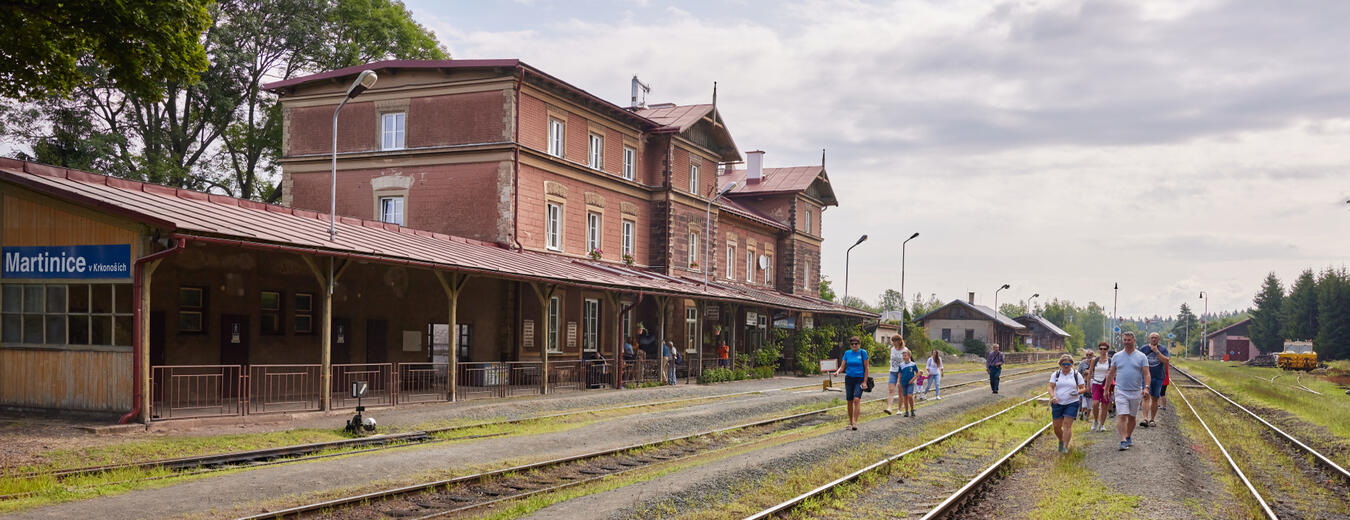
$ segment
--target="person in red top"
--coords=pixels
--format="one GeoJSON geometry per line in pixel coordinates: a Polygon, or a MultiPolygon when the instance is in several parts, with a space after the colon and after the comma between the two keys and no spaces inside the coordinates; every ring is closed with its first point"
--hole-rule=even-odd
{"type": "Polygon", "coordinates": [[[716,350],[718,358],[718,367],[729,367],[729,347],[724,340],[719,345],[716,350]]]}

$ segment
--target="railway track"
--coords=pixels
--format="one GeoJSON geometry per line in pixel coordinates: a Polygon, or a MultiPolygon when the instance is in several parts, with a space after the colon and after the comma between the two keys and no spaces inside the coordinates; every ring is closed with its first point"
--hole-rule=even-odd
{"type": "MultiPolygon", "coordinates": [[[[1262,450],[1248,442],[1229,442],[1227,446],[1215,433],[1180,387],[1175,390],[1202,426],[1266,518],[1345,518],[1350,515],[1350,499],[1346,496],[1350,485],[1350,472],[1304,442],[1274,425],[1268,420],[1210,386],[1197,377],[1173,365],[1175,370],[1212,395],[1212,399],[1226,403],[1244,413],[1227,416],[1211,416],[1211,421],[1232,421],[1231,417],[1246,418],[1247,424],[1257,423],[1265,427],[1257,429],[1278,448],[1283,448],[1283,453],[1262,450]],[[1266,498],[1271,495],[1280,497],[1273,503],[1266,498]]],[[[1228,438],[1241,433],[1241,428],[1225,424],[1223,430],[1228,438]]]]}
{"type": "MultiPolygon", "coordinates": [[[[943,443],[960,434],[1035,401],[1046,394],[1042,393],[990,415],[957,428],[924,443],[897,454],[888,456],[830,482],[745,518],[745,520],[762,520],[786,515],[807,502],[827,495],[841,486],[856,481],[865,475],[887,468],[907,456],[943,443]]],[[[992,467],[986,470],[928,513],[924,518],[933,518],[942,515],[962,502],[964,498],[991,476],[1017,453],[1022,450],[1045,431],[1051,425],[1048,423],[1029,438],[1021,443],[1011,452],[1004,456],[992,467]]]]}
{"type": "MultiPolygon", "coordinates": [[[[844,409],[844,404],[823,409],[787,415],[656,441],[603,450],[492,471],[351,496],[244,517],[239,520],[254,520],[319,516],[326,518],[353,518],[390,517],[423,519],[455,516],[531,496],[588,484],[659,464],[670,464],[730,447],[742,447],[782,431],[807,427],[822,423],[827,413],[844,409]]],[[[945,387],[949,389],[987,382],[983,380],[974,380],[945,387]]],[[[1010,375],[1032,377],[1043,370],[1034,369],[1010,375]]],[[[885,397],[869,399],[865,403],[885,401],[885,397]]],[[[1013,383],[1024,378],[1006,380],[1013,383]]]]}

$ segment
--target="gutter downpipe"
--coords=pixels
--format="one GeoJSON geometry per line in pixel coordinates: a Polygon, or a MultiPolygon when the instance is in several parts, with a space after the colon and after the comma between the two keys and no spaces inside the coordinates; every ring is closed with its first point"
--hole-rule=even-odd
{"type": "Polygon", "coordinates": [[[519,240],[519,202],[520,152],[519,132],[520,122],[520,93],[524,79],[524,68],[521,66],[514,91],[514,101],[515,119],[513,131],[513,168],[512,216],[513,232],[511,237],[518,252],[523,252],[523,247],[519,240]]]}
{"type": "Polygon", "coordinates": [[[141,416],[145,424],[149,424],[149,378],[146,374],[149,368],[149,352],[148,345],[142,345],[147,339],[145,335],[147,331],[149,305],[145,292],[146,264],[151,263],[149,270],[151,275],[159,261],[166,257],[182,251],[185,247],[185,238],[172,235],[173,247],[139,258],[133,262],[133,300],[137,302],[133,313],[136,324],[132,329],[133,341],[133,408],[119,419],[118,424],[127,424],[135,418],[141,416]]]}

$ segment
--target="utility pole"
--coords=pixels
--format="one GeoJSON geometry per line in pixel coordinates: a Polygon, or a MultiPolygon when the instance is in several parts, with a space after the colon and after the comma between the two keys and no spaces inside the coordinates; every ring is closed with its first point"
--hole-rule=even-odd
{"type": "Polygon", "coordinates": [[[1115,282],[1113,289],[1113,309],[1114,325],[1112,337],[1114,345],[1119,346],[1119,339],[1120,333],[1115,331],[1120,329],[1120,321],[1118,313],[1118,282],[1115,282]]]}

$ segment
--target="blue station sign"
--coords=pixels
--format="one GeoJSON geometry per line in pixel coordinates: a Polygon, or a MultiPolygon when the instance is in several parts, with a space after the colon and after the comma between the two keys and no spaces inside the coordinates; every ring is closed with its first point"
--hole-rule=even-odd
{"type": "Polygon", "coordinates": [[[1,278],[55,279],[129,278],[131,274],[131,250],[129,244],[111,245],[41,246],[29,246],[3,247],[3,269],[0,273],[1,278]]]}

